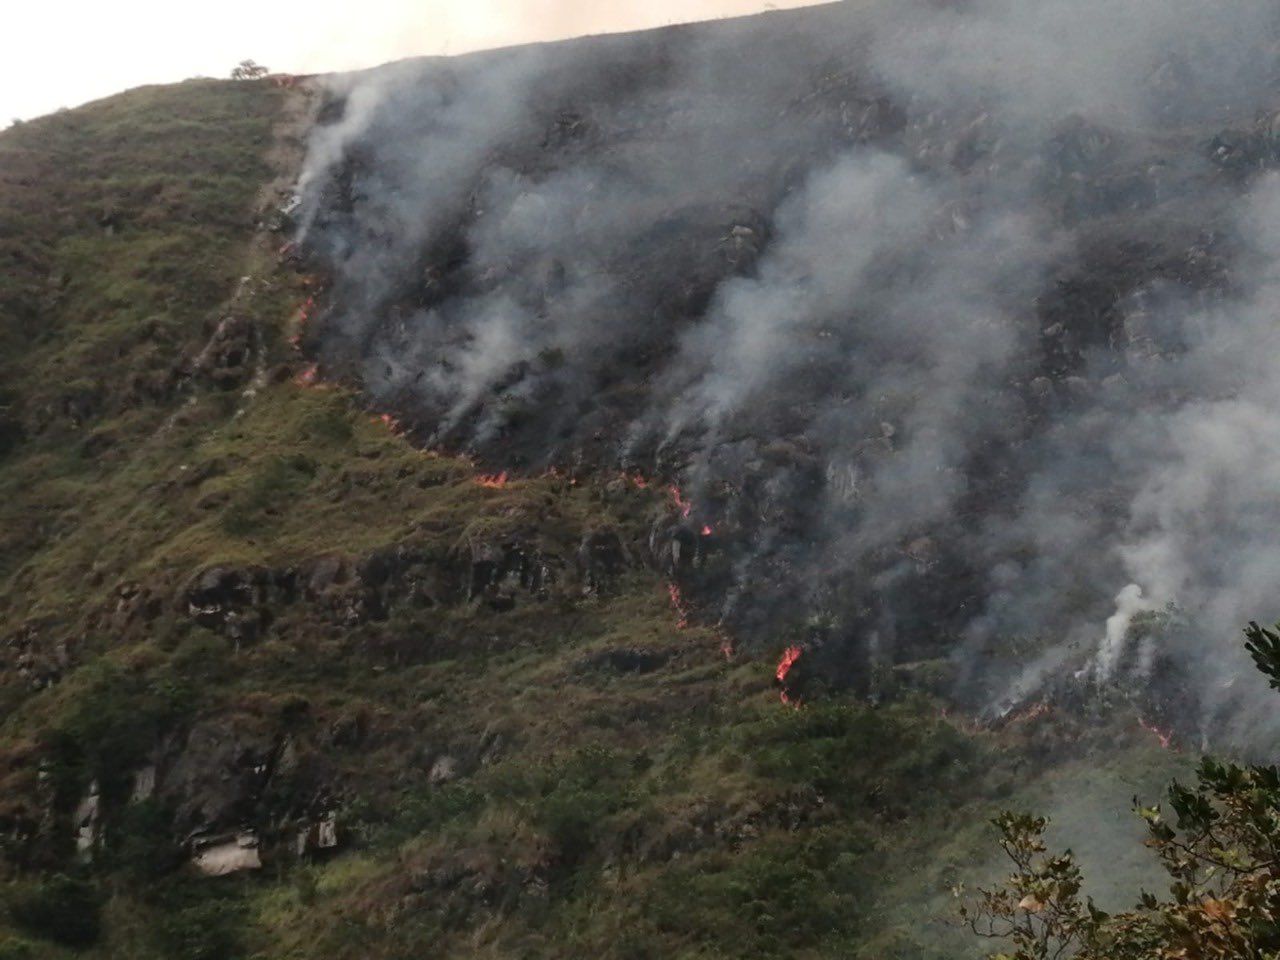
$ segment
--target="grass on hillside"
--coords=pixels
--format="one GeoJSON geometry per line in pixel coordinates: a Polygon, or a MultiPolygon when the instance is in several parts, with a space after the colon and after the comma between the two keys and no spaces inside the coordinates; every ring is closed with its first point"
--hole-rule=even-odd
{"type": "MultiPolygon", "coordinates": [[[[281,604],[261,638],[242,645],[193,621],[176,601],[193,574],[215,565],[283,569],[410,543],[445,568],[466,566],[471,544],[515,540],[570,567],[582,536],[604,527],[637,545],[667,504],[660,493],[548,475],[485,488],[469,463],[412,449],[339,387],[303,388],[288,336],[305,280],[280,268],[258,229],[283,94],[269,83],[197,82],[138,91],[15,127],[0,139],[0,727],[0,960],[69,956],[223,960],[238,958],[561,957],[955,957],[970,947],[939,925],[948,885],[986,867],[985,815],[1080,772],[1063,758],[1079,748],[1046,725],[998,736],[946,722],[930,700],[910,697],[884,708],[839,701],[787,710],[778,701],[767,663],[723,659],[714,629],[680,627],[659,575],[639,564],[601,595],[584,595],[570,575],[543,600],[522,599],[507,613],[474,601],[395,610],[385,621],[342,623],[307,602],[281,604]],[[181,866],[164,804],[127,801],[134,775],[161,742],[198,726],[287,741],[295,770],[260,801],[263,831],[315,774],[338,793],[343,850],[326,860],[273,859],[260,874],[205,881],[181,866]],[[177,375],[230,313],[255,326],[265,347],[267,379],[255,393],[177,375]],[[71,811],[95,779],[107,804],[106,839],[89,866],[71,855],[71,811]],[[33,863],[17,826],[33,820],[57,842],[33,863]],[[18,669],[25,655],[61,664],[47,685],[18,669]],[[139,588],[160,602],[150,617],[132,617],[124,599],[139,588]],[[631,673],[610,659],[640,650],[652,665],[631,673]]],[[[1175,759],[1134,744],[1116,765],[1145,764],[1142,785],[1163,779],[1175,759]]]]}

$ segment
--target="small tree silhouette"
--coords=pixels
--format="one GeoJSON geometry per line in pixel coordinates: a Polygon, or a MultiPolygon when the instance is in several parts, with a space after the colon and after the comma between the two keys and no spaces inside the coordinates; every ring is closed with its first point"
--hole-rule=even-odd
{"type": "Polygon", "coordinates": [[[240,62],[231,72],[231,80],[256,80],[266,76],[269,72],[268,68],[258,64],[250,58],[240,62]]]}

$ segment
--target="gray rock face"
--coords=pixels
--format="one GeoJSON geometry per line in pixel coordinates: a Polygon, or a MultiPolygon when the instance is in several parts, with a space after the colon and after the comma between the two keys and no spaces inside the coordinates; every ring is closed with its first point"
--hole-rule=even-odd
{"type": "Polygon", "coordinates": [[[459,763],[454,757],[447,755],[439,756],[433,763],[428,775],[429,781],[432,785],[441,785],[457,779],[459,772],[459,763]]]}
{"type": "Polygon", "coordinates": [[[236,568],[216,566],[197,573],[185,590],[182,598],[184,611],[199,624],[222,633],[238,645],[254,643],[271,622],[273,605],[288,601],[295,594],[296,586],[292,571],[275,572],[260,568],[236,568]]]}
{"type": "Polygon", "coordinates": [[[175,830],[182,836],[227,830],[253,819],[259,801],[278,764],[283,742],[276,731],[248,717],[220,717],[196,724],[181,742],[172,744],[166,752],[170,759],[162,766],[156,789],[157,796],[175,807],[175,830]]]}
{"type": "Polygon", "coordinates": [[[172,841],[189,852],[194,867],[210,877],[259,868],[267,856],[296,845],[295,833],[312,834],[307,850],[329,850],[337,844],[333,773],[319,748],[285,732],[287,711],[260,716],[247,713],[224,714],[197,721],[189,730],[175,734],[157,748],[154,761],[135,771],[129,803],[155,800],[161,810],[172,811],[172,841]]]}
{"type": "Polygon", "coordinates": [[[295,854],[300,857],[318,854],[335,850],[339,847],[339,837],[336,813],[330,812],[319,819],[304,826],[298,831],[295,840],[295,854]]]}
{"type": "Polygon", "coordinates": [[[209,877],[217,877],[242,872],[259,870],[262,866],[257,836],[249,830],[232,835],[204,838],[193,846],[192,864],[202,874],[209,877]]]}
{"type": "Polygon", "coordinates": [[[577,570],[582,581],[584,592],[597,593],[607,590],[613,582],[631,563],[624,543],[614,530],[597,530],[583,538],[576,555],[577,570]]]}
{"type": "Polygon", "coordinates": [[[155,765],[151,764],[143,767],[134,774],[133,783],[130,795],[130,802],[136,804],[148,801],[155,795],[157,771],[155,765]]]}
{"type": "Polygon", "coordinates": [[[192,370],[197,376],[210,382],[219,389],[230,389],[245,383],[252,375],[254,357],[261,348],[257,329],[252,320],[245,316],[233,314],[220,320],[208,342],[192,364],[192,370]]]}
{"type": "MultiPolygon", "coordinates": [[[[462,551],[442,557],[410,544],[394,545],[355,559],[336,554],[322,557],[294,569],[213,567],[195,574],[181,593],[179,607],[191,620],[228,638],[238,646],[256,643],[282,613],[300,603],[327,622],[342,627],[385,621],[395,609],[417,610],[476,602],[505,613],[525,601],[541,601],[565,584],[566,561],[513,538],[472,540],[462,551]]],[[[621,571],[628,558],[617,538],[605,535],[592,546],[586,543],[578,555],[583,573],[597,587],[621,571]]]]}
{"type": "Polygon", "coordinates": [[[476,540],[469,545],[470,563],[468,597],[472,600],[480,600],[496,611],[508,611],[515,608],[521,597],[545,598],[556,581],[556,573],[548,559],[516,542],[488,541],[476,540]]]}
{"type": "Polygon", "coordinates": [[[75,842],[77,856],[84,861],[92,860],[99,838],[101,807],[101,799],[97,782],[90,783],[88,791],[75,810],[73,822],[76,831],[75,842]]]}

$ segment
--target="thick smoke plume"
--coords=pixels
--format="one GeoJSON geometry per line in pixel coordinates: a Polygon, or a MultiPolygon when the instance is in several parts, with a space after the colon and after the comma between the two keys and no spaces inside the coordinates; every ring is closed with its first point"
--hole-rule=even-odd
{"type": "Polygon", "coordinates": [[[894,0],[439,61],[410,62],[336,80],[301,183],[300,233],[307,253],[333,280],[328,312],[312,329],[310,346],[331,372],[353,376],[432,444],[466,450],[508,468],[636,469],[678,481],[696,509],[655,543],[713,524],[716,542],[679,573],[745,642],[803,644],[828,678],[875,692],[927,659],[951,663],[955,694],[999,714],[1047,688],[1116,690],[1176,719],[1186,733],[1245,740],[1256,681],[1235,639],[1243,621],[1280,617],[1280,397],[1269,376],[1280,337],[1280,112],[1280,4],[1266,0],[1210,5],[1194,0],[894,0]]]}

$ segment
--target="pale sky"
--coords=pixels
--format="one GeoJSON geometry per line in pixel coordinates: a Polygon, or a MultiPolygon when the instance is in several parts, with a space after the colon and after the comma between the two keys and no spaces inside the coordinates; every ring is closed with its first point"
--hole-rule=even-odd
{"type": "Polygon", "coordinates": [[[279,72],[323,72],[364,67],[412,55],[458,53],[528,41],[561,38],[809,5],[819,0],[294,0],[201,0],[0,0],[0,129],[12,118],[26,119],[143,84],[178,81],[193,76],[226,76],[237,62],[249,57],[279,72]]]}

